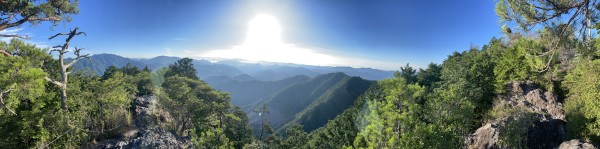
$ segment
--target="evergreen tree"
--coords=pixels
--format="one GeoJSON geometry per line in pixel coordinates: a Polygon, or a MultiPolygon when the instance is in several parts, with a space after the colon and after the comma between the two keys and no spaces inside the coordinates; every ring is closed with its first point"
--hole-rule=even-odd
{"type": "Polygon", "coordinates": [[[173,76],[177,76],[186,77],[192,79],[199,80],[196,70],[193,66],[192,59],[188,58],[184,58],[179,60],[173,64],[169,65],[169,68],[166,73],[165,71],[165,76],[163,77],[167,78],[173,76]]]}

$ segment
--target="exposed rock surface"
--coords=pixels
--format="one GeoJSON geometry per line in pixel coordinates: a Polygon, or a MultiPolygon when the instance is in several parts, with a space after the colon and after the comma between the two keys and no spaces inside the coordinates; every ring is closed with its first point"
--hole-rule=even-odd
{"type": "Polygon", "coordinates": [[[522,120],[523,116],[508,115],[505,117],[498,118],[492,122],[485,125],[477,130],[475,133],[471,134],[466,138],[465,143],[467,148],[487,149],[492,148],[504,148],[499,143],[499,138],[503,131],[501,126],[506,125],[515,121],[524,121],[527,133],[523,140],[526,148],[553,148],[559,145],[564,140],[565,136],[564,123],[565,125],[565,116],[562,108],[562,104],[557,101],[557,96],[550,92],[545,92],[530,81],[525,82],[514,82],[507,85],[509,93],[504,96],[500,96],[499,100],[502,100],[496,106],[500,106],[508,110],[517,109],[523,109],[531,115],[532,120],[522,120]]]}
{"type": "Polygon", "coordinates": [[[484,149],[497,148],[498,137],[499,131],[497,124],[493,123],[495,124],[487,124],[478,129],[475,133],[470,135],[465,142],[468,146],[468,148],[473,149],[471,148],[484,149]]]}
{"type": "Polygon", "coordinates": [[[560,144],[560,146],[556,149],[598,149],[592,145],[592,144],[581,141],[583,140],[574,139],[573,140],[567,141],[564,142],[560,144]]]}
{"type": "Polygon", "coordinates": [[[134,149],[143,148],[162,149],[185,148],[193,148],[192,143],[186,138],[178,138],[170,132],[161,129],[156,125],[160,119],[164,119],[163,116],[156,115],[157,107],[156,109],[157,101],[156,96],[150,95],[152,96],[146,96],[138,97],[134,100],[132,108],[134,120],[134,129],[123,134],[120,139],[103,141],[90,148],[109,149],[134,149]]]}

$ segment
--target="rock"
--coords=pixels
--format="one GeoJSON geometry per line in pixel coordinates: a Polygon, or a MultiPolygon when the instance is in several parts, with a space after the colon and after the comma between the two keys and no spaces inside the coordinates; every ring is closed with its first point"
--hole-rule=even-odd
{"type": "Polygon", "coordinates": [[[156,108],[157,100],[156,96],[152,95],[149,96],[135,97],[132,108],[135,126],[136,129],[131,130],[124,133],[121,138],[114,140],[107,140],[87,148],[112,149],[144,149],[148,148],[157,149],[167,149],[190,148],[194,148],[189,138],[178,138],[170,132],[158,128],[157,123],[161,117],[155,114],[157,110],[156,108]]]}
{"type": "Polygon", "coordinates": [[[465,142],[470,149],[488,149],[495,148],[499,145],[496,144],[498,141],[499,132],[497,124],[487,124],[482,127],[476,130],[475,134],[470,134],[467,138],[465,142]]]}
{"type": "Polygon", "coordinates": [[[509,104],[512,106],[520,106],[528,108],[537,113],[547,114],[549,116],[553,119],[565,120],[565,117],[563,109],[562,104],[558,102],[557,95],[551,92],[545,92],[530,81],[525,82],[517,82],[509,83],[507,86],[510,93],[507,99],[505,96],[505,104],[509,104]]]}
{"type": "Polygon", "coordinates": [[[155,120],[151,117],[154,115],[152,115],[156,108],[156,102],[157,104],[156,96],[150,95],[152,96],[148,96],[136,97],[133,103],[134,110],[133,111],[134,122],[137,127],[142,128],[148,127],[150,125],[156,124],[155,120]]]}
{"type": "Polygon", "coordinates": [[[567,141],[564,142],[560,144],[560,146],[556,149],[598,149],[595,146],[589,143],[583,142],[582,140],[574,139],[573,140],[567,141]]]}
{"type": "Polygon", "coordinates": [[[516,111],[521,113],[512,113],[494,120],[478,129],[475,133],[471,134],[464,140],[467,148],[487,149],[492,148],[504,148],[499,144],[499,139],[503,132],[502,128],[513,128],[515,124],[524,124],[527,126],[522,126],[526,132],[523,138],[526,146],[521,147],[534,148],[552,148],[561,144],[565,137],[565,116],[563,111],[562,104],[558,102],[558,97],[554,94],[550,92],[545,92],[531,81],[524,82],[513,82],[506,85],[509,92],[505,95],[499,96],[500,102],[493,106],[510,111],[516,111]]]}

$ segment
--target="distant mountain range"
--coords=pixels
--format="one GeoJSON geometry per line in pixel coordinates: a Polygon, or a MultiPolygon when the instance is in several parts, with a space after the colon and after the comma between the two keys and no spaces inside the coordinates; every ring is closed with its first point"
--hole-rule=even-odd
{"type": "MultiPolygon", "coordinates": [[[[245,110],[250,118],[250,124],[255,128],[260,128],[260,117],[253,111],[263,105],[268,105],[270,112],[268,116],[273,128],[280,131],[293,123],[303,124],[305,131],[309,132],[322,126],[353,105],[358,96],[364,93],[376,80],[392,77],[394,72],[367,68],[316,66],[276,63],[247,63],[236,60],[229,60],[214,62],[203,60],[193,60],[194,66],[198,72],[198,76],[214,88],[231,94],[233,104],[245,110]]],[[[99,75],[103,74],[105,69],[111,66],[122,67],[128,64],[141,68],[147,67],[153,70],[168,66],[181,58],[175,57],[161,56],[148,59],[132,59],[110,54],[100,54],[91,56],[90,60],[82,60],[75,65],[75,71],[88,70],[99,75]]]]}
{"type": "MultiPolygon", "coordinates": [[[[337,72],[342,72],[350,76],[357,76],[369,80],[380,80],[386,78],[392,77],[394,72],[367,68],[336,67],[328,66],[317,66],[282,63],[272,63],[268,62],[254,63],[247,63],[240,60],[226,60],[215,62],[211,62],[207,60],[195,60],[194,64],[200,78],[203,79],[220,76],[235,77],[242,75],[258,80],[265,81],[275,81],[299,75],[313,77],[322,74],[337,72]]],[[[110,54],[97,54],[91,56],[89,60],[81,60],[73,67],[77,70],[88,70],[95,74],[102,75],[108,66],[113,66],[122,67],[129,63],[140,68],[147,67],[154,70],[170,65],[181,58],[176,57],[160,56],[151,59],[127,58],[121,56],[110,54]]]]}

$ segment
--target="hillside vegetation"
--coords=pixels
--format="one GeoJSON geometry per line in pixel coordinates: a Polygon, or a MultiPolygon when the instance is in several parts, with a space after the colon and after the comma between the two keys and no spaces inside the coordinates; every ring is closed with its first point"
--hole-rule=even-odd
{"type": "MultiPolygon", "coordinates": [[[[69,48],[70,40],[84,34],[76,29],[50,37],[66,39],[64,43],[51,49],[43,49],[23,41],[17,36],[8,42],[0,41],[0,148],[244,148],[249,149],[270,148],[483,148],[596,148],[600,142],[600,39],[594,34],[600,27],[598,23],[600,3],[596,0],[497,0],[496,11],[502,22],[507,24],[502,27],[506,37],[491,39],[488,44],[452,53],[440,64],[432,64],[418,70],[408,65],[402,66],[392,77],[376,81],[370,81],[338,72],[324,73],[318,69],[338,70],[348,68],[324,67],[286,67],[280,71],[293,72],[306,69],[317,72],[311,76],[283,75],[277,80],[261,79],[251,74],[269,75],[276,72],[273,67],[257,69],[251,73],[246,71],[263,66],[254,65],[246,67],[206,61],[195,61],[188,58],[176,59],[161,57],[156,60],[97,60],[108,64],[97,67],[80,63],[89,55],[82,55],[80,48],[69,48]],[[102,71],[96,75],[83,71],[74,71],[76,65],[102,71]],[[141,66],[140,61],[153,64],[141,66]],[[245,105],[239,108],[233,103],[245,105]],[[64,55],[74,55],[70,59],[64,55]],[[215,89],[209,83],[221,89],[215,89]]],[[[71,15],[79,13],[76,0],[35,1],[7,0],[0,3],[4,25],[0,25],[0,31],[27,23],[37,23],[41,21],[68,22],[71,15]],[[22,21],[11,22],[15,16],[22,21]]],[[[369,69],[350,69],[356,73],[373,75],[367,72],[380,72],[369,69]]]]}

